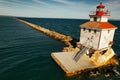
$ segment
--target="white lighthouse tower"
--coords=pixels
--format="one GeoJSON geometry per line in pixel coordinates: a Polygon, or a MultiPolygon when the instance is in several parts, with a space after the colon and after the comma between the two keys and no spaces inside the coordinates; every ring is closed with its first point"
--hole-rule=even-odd
{"type": "Polygon", "coordinates": [[[110,15],[110,11],[106,10],[105,11],[105,6],[101,3],[96,7],[96,11],[91,11],[89,15],[90,17],[90,21],[87,22],[81,25],[79,26],[81,26],[80,41],[80,42],[82,45],[87,47],[88,46],[93,49],[96,50],[102,49],[105,48],[112,46],[113,42],[114,33],[116,28],[115,26],[108,22],[108,18],[110,15]]]}
{"type": "Polygon", "coordinates": [[[77,61],[81,58],[79,56],[84,53],[87,53],[85,54],[89,55],[90,60],[95,63],[100,65],[103,64],[113,57],[115,54],[112,48],[110,47],[113,45],[113,41],[115,30],[116,29],[118,28],[116,27],[110,23],[108,22],[108,18],[110,15],[110,11],[106,10],[105,11],[105,6],[101,3],[96,7],[96,11],[91,11],[89,15],[90,16],[90,20],[89,21],[84,23],[80,25],[81,29],[80,30],[80,42],[79,42],[82,46],[79,51],[74,58],[76,62],[77,61]]]}
{"type": "Polygon", "coordinates": [[[115,53],[112,48],[114,35],[116,27],[110,23],[108,22],[108,18],[110,15],[110,11],[106,10],[105,11],[105,6],[101,3],[96,7],[96,11],[94,11],[90,12],[89,17],[90,15],[90,19],[89,21],[84,23],[80,25],[80,40],[77,45],[74,49],[70,47],[67,47],[68,50],[64,52],[58,52],[52,53],[52,57],[57,63],[66,73],[68,75],[76,74],[83,71],[84,70],[86,70],[101,67],[99,66],[103,66],[109,63],[109,64],[112,63],[116,64],[115,61],[114,57],[115,53]]]}

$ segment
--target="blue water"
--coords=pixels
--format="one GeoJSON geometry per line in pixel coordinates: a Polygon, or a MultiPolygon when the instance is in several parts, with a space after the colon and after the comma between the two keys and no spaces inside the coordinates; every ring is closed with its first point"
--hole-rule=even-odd
{"type": "MultiPolygon", "coordinates": [[[[100,74],[102,75],[91,77],[89,72],[87,72],[77,75],[78,76],[67,77],[63,71],[53,60],[50,55],[51,55],[52,52],[58,52],[62,50],[66,45],[63,43],[53,39],[34,29],[20,22],[15,18],[11,17],[0,17],[0,80],[87,80],[85,79],[92,80],[118,80],[120,79],[120,75],[114,74],[116,75],[111,75],[108,77],[103,76],[106,74],[102,73],[100,74]]],[[[49,29],[54,30],[58,32],[63,33],[67,35],[69,35],[77,39],[79,39],[79,29],[80,31],[79,25],[89,20],[75,19],[56,19],[38,18],[21,18],[28,21],[42,26],[49,29]]],[[[120,48],[119,42],[120,38],[120,31],[119,27],[120,25],[120,21],[109,21],[118,27],[115,34],[114,43],[115,43],[113,47],[114,49],[117,54],[120,54],[119,50],[120,48]]],[[[119,66],[118,65],[116,71],[120,71],[119,68],[119,66]]]]}

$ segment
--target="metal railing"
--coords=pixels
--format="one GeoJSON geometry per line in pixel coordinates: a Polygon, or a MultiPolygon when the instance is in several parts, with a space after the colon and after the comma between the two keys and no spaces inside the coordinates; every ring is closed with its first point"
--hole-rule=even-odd
{"type": "MultiPolygon", "coordinates": [[[[105,12],[104,10],[104,15],[109,16],[110,15],[110,11],[106,10],[105,12]]],[[[90,11],[89,15],[96,15],[96,11],[90,11]]]]}

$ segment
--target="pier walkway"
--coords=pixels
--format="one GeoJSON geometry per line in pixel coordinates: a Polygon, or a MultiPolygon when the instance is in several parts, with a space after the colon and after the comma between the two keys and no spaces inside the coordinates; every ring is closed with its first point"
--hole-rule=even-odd
{"type": "Polygon", "coordinates": [[[73,47],[70,42],[72,39],[72,37],[70,36],[65,35],[51,30],[45,28],[35,24],[28,22],[24,20],[18,19],[19,21],[24,23],[39,31],[40,31],[45,34],[49,36],[54,38],[55,39],[59,40],[63,42],[69,47],[73,47]]]}
{"type": "Polygon", "coordinates": [[[62,69],[63,69],[67,76],[71,76],[82,72],[84,70],[88,69],[92,69],[96,67],[96,65],[90,61],[86,55],[81,56],[81,57],[78,62],[74,61],[73,58],[74,53],[70,52],[55,52],[51,54],[52,57],[62,69]]]}

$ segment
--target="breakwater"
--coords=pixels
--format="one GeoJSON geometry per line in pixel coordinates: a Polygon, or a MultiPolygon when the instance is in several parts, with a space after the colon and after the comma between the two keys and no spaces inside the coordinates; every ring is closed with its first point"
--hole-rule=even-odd
{"type": "Polygon", "coordinates": [[[73,47],[70,41],[72,41],[73,40],[71,36],[69,36],[59,33],[55,31],[50,30],[35,24],[28,22],[24,20],[18,19],[19,21],[24,23],[37,30],[49,36],[54,38],[55,39],[63,42],[69,47],[73,47]]]}

